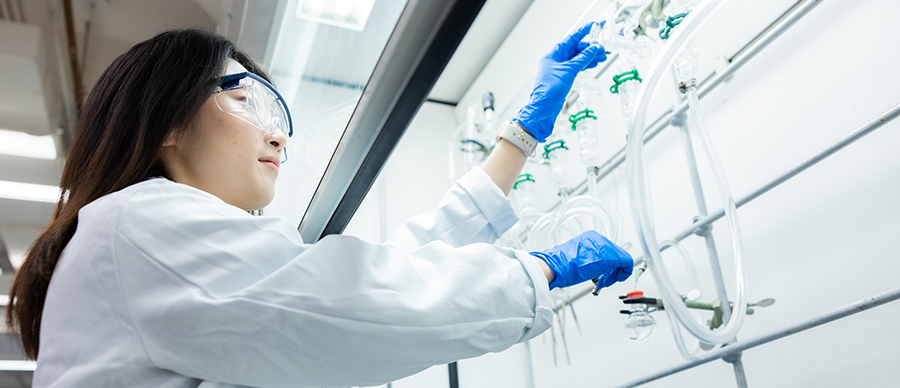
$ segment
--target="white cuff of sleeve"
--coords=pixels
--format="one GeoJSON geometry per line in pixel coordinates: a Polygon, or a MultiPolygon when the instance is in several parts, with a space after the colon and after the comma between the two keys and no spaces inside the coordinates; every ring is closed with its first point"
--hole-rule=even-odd
{"type": "Polygon", "coordinates": [[[490,176],[479,167],[476,167],[459,179],[457,182],[470,196],[475,204],[491,225],[498,236],[502,235],[516,223],[518,219],[509,200],[503,193],[501,189],[491,180],[490,176]]]}
{"type": "Polygon", "coordinates": [[[539,335],[551,327],[554,314],[552,300],[546,276],[536,261],[535,257],[524,251],[512,250],[522,264],[532,281],[535,291],[535,316],[531,327],[526,330],[518,342],[525,342],[539,335]]]}

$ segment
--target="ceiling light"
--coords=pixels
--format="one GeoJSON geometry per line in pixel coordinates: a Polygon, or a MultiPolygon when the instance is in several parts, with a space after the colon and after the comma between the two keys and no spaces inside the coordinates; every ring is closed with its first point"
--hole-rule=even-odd
{"type": "Polygon", "coordinates": [[[297,8],[296,17],[319,23],[360,31],[364,29],[368,18],[376,0],[301,0],[297,8]]]}
{"type": "Polygon", "coordinates": [[[2,360],[0,363],[0,370],[7,371],[32,371],[36,370],[36,362],[27,360],[2,360]]]}
{"type": "Polygon", "coordinates": [[[19,200],[41,202],[54,203],[58,202],[60,193],[59,187],[55,186],[28,183],[5,181],[0,180],[0,198],[14,199],[19,200]]]}
{"type": "Polygon", "coordinates": [[[39,136],[35,136],[20,132],[0,129],[0,154],[33,158],[54,160],[57,157],[56,148],[52,135],[39,136]]]}

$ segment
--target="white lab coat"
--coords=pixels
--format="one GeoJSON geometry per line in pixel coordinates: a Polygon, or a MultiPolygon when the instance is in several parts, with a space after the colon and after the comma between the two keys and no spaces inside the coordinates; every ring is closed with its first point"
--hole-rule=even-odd
{"type": "Polygon", "coordinates": [[[205,192],[161,178],[142,182],[94,201],[80,210],[77,232],[63,252],[50,284],[43,314],[40,351],[34,378],[34,387],[220,387],[225,386],[288,387],[377,385],[413,374],[431,366],[500,351],[539,334],[551,326],[552,308],[546,278],[529,254],[489,245],[517,220],[507,199],[484,172],[477,168],[465,176],[446,194],[437,211],[417,217],[403,225],[387,244],[374,244],[349,236],[329,236],[314,244],[303,244],[294,226],[279,217],[255,217],[205,192]]]}

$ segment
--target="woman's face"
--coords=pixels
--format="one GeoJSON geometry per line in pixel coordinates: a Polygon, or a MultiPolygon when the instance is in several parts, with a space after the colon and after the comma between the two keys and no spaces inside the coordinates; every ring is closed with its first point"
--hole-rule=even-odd
{"type": "MultiPolygon", "coordinates": [[[[227,203],[248,211],[262,208],[271,202],[274,196],[274,187],[287,138],[279,131],[268,133],[233,115],[222,111],[216,103],[215,94],[206,100],[189,128],[173,132],[173,137],[167,140],[161,154],[162,162],[170,176],[176,182],[183,183],[215,195],[227,203]]],[[[234,74],[247,71],[243,66],[229,58],[225,74],[234,74]]]]}

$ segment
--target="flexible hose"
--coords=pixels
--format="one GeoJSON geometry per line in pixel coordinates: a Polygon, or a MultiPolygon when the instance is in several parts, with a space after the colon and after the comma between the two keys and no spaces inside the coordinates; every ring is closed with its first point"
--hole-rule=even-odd
{"type": "Polygon", "coordinates": [[[672,312],[668,309],[666,309],[667,318],[669,319],[671,329],[679,352],[684,359],[689,360],[695,359],[699,354],[701,350],[699,344],[689,349],[685,343],[681,330],[682,326],[672,312]]]}
{"type": "MultiPolygon", "coordinates": [[[[628,144],[628,166],[629,190],[638,240],[643,250],[651,272],[658,286],[666,307],[689,332],[702,341],[711,344],[721,344],[733,340],[743,323],[747,310],[746,285],[743,275],[742,247],[733,198],[729,194],[721,166],[707,134],[701,134],[710,163],[714,165],[714,173],[725,210],[726,218],[734,252],[737,294],[734,313],[725,325],[713,331],[696,321],[677,293],[661,259],[659,246],[652,217],[652,208],[649,199],[650,194],[645,175],[643,137],[646,114],[650,104],[650,96],[656,91],[667,68],[672,65],[676,53],[694,34],[704,19],[720,7],[724,0],[706,0],[689,15],[674,33],[655,62],[651,76],[643,82],[638,97],[639,104],[630,120],[628,144]]],[[[703,128],[697,128],[699,132],[705,132],[703,128]]],[[[727,306],[728,301],[721,301],[727,306]]]]}
{"type": "Polygon", "coordinates": [[[659,245],[661,250],[671,247],[678,251],[687,270],[691,288],[692,289],[683,295],[690,301],[695,301],[699,299],[701,295],[698,272],[688,251],[676,241],[671,239],[660,241],[659,245]]]}
{"type": "MultiPolygon", "coordinates": [[[[701,296],[700,291],[697,271],[692,259],[686,249],[674,240],[670,239],[660,242],[660,248],[663,250],[669,247],[675,248],[681,256],[687,270],[692,289],[684,294],[687,300],[696,301],[701,296]]],[[[695,345],[689,350],[686,345],[681,330],[681,325],[672,312],[666,309],[666,314],[669,320],[671,329],[678,349],[683,358],[690,360],[695,359],[700,352],[699,344],[695,345]]]]}

